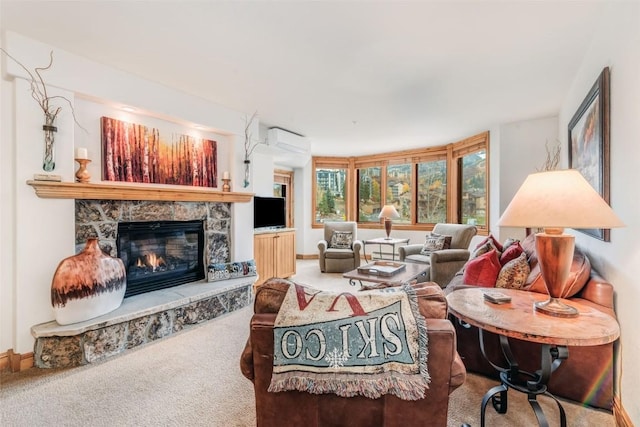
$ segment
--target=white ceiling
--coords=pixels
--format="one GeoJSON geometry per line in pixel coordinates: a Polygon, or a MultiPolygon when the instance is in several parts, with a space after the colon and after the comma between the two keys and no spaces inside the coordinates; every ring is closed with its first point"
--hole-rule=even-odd
{"type": "Polygon", "coordinates": [[[499,123],[556,115],[589,44],[604,1],[375,1],[275,1],[162,1],[46,1],[1,0],[1,27],[248,114],[257,111],[262,124],[284,128],[309,137],[314,155],[351,155],[443,144],[482,132],[499,123]]]}

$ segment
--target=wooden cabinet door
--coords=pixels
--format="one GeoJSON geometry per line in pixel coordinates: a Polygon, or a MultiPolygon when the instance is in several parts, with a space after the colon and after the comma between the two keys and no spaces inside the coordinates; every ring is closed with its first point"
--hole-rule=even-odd
{"type": "Polygon", "coordinates": [[[254,286],[261,284],[269,278],[276,276],[276,252],[274,248],[274,234],[270,233],[254,235],[254,258],[256,263],[256,267],[258,275],[258,279],[255,283],[254,286]]]}
{"type": "Polygon", "coordinates": [[[294,230],[289,232],[282,232],[277,234],[277,238],[275,239],[276,257],[276,274],[278,277],[285,278],[294,275],[296,271],[296,253],[295,249],[296,245],[294,230]]]}

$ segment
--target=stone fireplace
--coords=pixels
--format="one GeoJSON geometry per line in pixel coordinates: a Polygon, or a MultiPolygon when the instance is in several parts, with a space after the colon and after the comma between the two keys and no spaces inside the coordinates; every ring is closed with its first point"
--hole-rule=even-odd
{"type": "Polygon", "coordinates": [[[202,221],[204,228],[204,265],[229,262],[230,256],[230,238],[231,216],[230,203],[216,202],[182,202],[160,201],[100,200],[76,200],[75,206],[76,228],[76,253],[81,250],[89,237],[97,237],[103,250],[113,256],[118,256],[117,249],[118,225],[124,223],[170,221],[202,221]]]}
{"type": "Polygon", "coordinates": [[[143,282],[142,289],[134,289],[125,299],[121,307],[106,315],[77,324],[61,326],[54,321],[32,326],[31,331],[36,340],[34,351],[34,363],[36,367],[49,368],[76,366],[94,362],[142,344],[166,337],[189,327],[249,305],[252,299],[252,286],[256,276],[212,282],[204,281],[207,265],[230,262],[231,224],[231,203],[214,201],[121,200],[76,199],[75,204],[75,232],[76,252],[82,251],[88,237],[98,237],[101,247],[106,253],[126,259],[128,285],[139,278],[156,273],[161,280],[151,288],[143,282]],[[189,270],[196,275],[183,280],[175,276],[183,276],[183,269],[189,270]],[[151,263],[147,258],[148,252],[155,252],[156,260],[151,263]],[[170,269],[180,269],[179,275],[172,275],[170,269]],[[164,259],[164,266],[160,266],[157,257],[164,259]]]}

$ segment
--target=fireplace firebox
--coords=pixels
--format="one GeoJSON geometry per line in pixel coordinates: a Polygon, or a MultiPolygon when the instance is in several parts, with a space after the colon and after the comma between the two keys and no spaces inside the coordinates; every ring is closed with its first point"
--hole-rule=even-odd
{"type": "Polygon", "coordinates": [[[205,279],[204,265],[204,222],[200,220],[189,221],[122,222],[118,224],[118,233],[116,242],[118,257],[123,260],[127,274],[127,287],[124,298],[131,296],[205,279]]]}

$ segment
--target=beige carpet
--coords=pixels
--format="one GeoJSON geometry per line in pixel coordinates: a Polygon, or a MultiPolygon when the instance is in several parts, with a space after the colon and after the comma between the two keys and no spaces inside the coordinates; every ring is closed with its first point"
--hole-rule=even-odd
{"type": "MultiPolygon", "coordinates": [[[[146,345],[99,363],[66,370],[46,370],[32,369],[16,374],[3,374],[0,378],[0,426],[18,426],[233,426],[242,427],[255,425],[253,385],[240,374],[239,357],[247,337],[251,308],[245,308],[169,338],[146,345]]],[[[464,423],[479,427],[479,411],[482,395],[497,382],[475,375],[469,375],[466,383],[451,395],[448,426],[459,426],[464,423]]],[[[509,413],[500,416],[488,408],[487,426],[521,426],[536,425],[535,418],[523,394],[509,392],[509,413]]],[[[296,280],[325,289],[354,289],[338,274],[319,274],[317,261],[299,261],[296,280]]],[[[608,413],[565,402],[569,426],[615,426],[613,417],[608,413]]],[[[557,411],[547,398],[540,398],[551,425],[558,425],[557,411]]]]}

